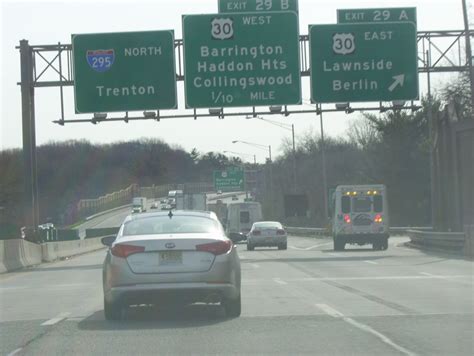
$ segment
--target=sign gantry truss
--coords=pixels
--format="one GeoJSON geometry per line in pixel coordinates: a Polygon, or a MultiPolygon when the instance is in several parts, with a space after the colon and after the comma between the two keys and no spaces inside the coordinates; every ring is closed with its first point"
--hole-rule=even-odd
{"type": "MultiPolygon", "coordinates": [[[[462,30],[453,30],[449,31],[417,31],[418,55],[418,72],[425,73],[469,72],[469,68],[464,49],[466,32],[462,30]]],[[[61,96],[61,119],[54,122],[59,124],[79,122],[88,122],[97,123],[93,119],[81,120],[64,120],[63,88],[74,85],[72,50],[71,44],[63,44],[59,43],[50,45],[36,45],[28,46],[29,55],[32,61],[31,88],[52,87],[59,87],[61,96]]],[[[299,35],[300,67],[301,76],[306,77],[310,76],[309,35],[299,35]]],[[[317,107],[312,110],[289,110],[285,107],[282,111],[268,112],[258,112],[253,108],[247,112],[233,113],[225,113],[226,116],[250,116],[278,114],[288,115],[294,113],[317,113],[322,109],[317,107]]],[[[184,81],[183,40],[178,38],[174,43],[176,63],[176,81],[184,81]]],[[[195,109],[187,114],[168,115],[160,117],[158,112],[158,119],[179,118],[191,117],[191,118],[215,116],[224,117],[224,112],[200,114],[195,109]]],[[[379,106],[374,108],[356,108],[360,111],[379,110],[379,106]]],[[[143,117],[128,117],[127,113],[125,120],[150,119],[143,117]]],[[[468,33],[471,38],[474,37],[474,29],[468,33]]],[[[406,108],[417,108],[412,105],[406,108]]],[[[110,118],[102,121],[112,121],[110,118]]],[[[338,111],[330,109],[325,111],[338,111]]]]}

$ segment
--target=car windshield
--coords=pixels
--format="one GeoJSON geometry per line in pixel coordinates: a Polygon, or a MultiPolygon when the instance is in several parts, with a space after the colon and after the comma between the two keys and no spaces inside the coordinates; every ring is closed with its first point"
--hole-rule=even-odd
{"type": "Polygon", "coordinates": [[[134,219],[124,224],[122,236],[135,235],[168,234],[197,233],[220,233],[222,230],[218,222],[209,218],[192,216],[177,216],[175,215],[170,218],[167,214],[162,216],[142,217],[144,218],[134,219]]]}

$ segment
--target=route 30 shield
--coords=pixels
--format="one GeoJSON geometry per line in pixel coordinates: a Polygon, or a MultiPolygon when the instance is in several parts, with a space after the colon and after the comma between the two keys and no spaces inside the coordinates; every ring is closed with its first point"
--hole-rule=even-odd
{"type": "Polygon", "coordinates": [[[352,54],[355,50],[356,49],[355,44],[355,39],[353,34],[351,33],[336,33],[333,37],[333,49],[334,53],[344,55],[352,54]]]}
{"type": "Polygon", "coordinates": [[[234,33],[233,26],[233,20],[230,18],[215,18],[212,22],[211,24],[212,28],[211,32],[212,36],[214,39],[223,40],[231,39],[232,38],[234,33]]]}

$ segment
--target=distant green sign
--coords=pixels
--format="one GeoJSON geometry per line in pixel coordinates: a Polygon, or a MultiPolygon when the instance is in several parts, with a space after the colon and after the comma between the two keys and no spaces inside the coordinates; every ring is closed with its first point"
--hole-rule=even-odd
{"type": "Polygon", "coordinates": [[[241,169],[229,169],[225,171],[214,171],[214,186],[216,190],[227,191],[243,191],[245,188],[244,175],[244,171],[241,169]]]}
{"type": "Polygon", "coordinates": [[[74,81],[75,107],[76,113],[87,113],[144,110],[171,109],[177,108],[175,59],[174,54],[174,31],[147,31],[145,32],[133,32],[72,35],[72,46],[74,66],[74,81]]]}
{"type": "Polygon", "coordinates": [[[218,7],[219,5],[219,13],[238,12],[260,12],[283,11],[291,11],[298,12],[298,0],[219,0],[218,7]]]}
{"type": "Polygon", "coordinates": [[[341,9],[337,10],[338,23],[356,23],[389,22],[408,22],[417,23],[417,13],[415,7],[408,8],[382,8],[360,9],[341,9]]]}
{"type": "Polygon", "coordinates": [[[297,16],[295,12],[266,12],[257,14],[253,13],[240,13],[212,15],[192,15],[183,17],[183,30],[185,94],[187,108],[212,108],[301,104],[301,85],[299,55],[299,37],[297,16]]]}
{"type": "Polygon", "coordinates": [[[409,22],[381,23],[318,25],[310,26],[311,98],[313,102],[324,103],[410,100],[418,99],[418,74],[416,29],[414,24],[409,22]]]}

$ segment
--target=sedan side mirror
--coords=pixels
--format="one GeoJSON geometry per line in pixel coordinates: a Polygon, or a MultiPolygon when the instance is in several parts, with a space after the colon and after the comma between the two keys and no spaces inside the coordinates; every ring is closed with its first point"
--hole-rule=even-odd
{"type": "Polygon", "coordinates": [[[101,239],[101,243],[106,246],[108,247],[112,247],[111,246],[116,239],[117,236],[115,235],[109,235],[111,236],[106,236],[102,238],[101,239]]]}

